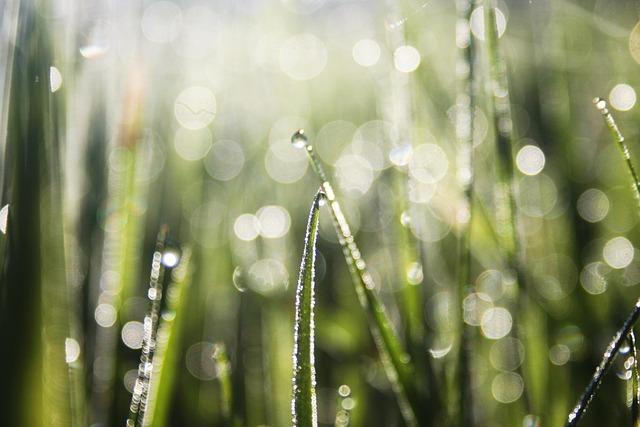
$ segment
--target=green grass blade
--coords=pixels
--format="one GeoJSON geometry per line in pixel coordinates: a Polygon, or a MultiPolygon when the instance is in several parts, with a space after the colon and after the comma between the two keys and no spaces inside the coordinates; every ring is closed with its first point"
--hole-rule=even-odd
{"type": "Polygon", "coordinates": [[[614,141],[620,150],[624,158],[626,166],[631,178],[634,195],[640,207],[640,181],[637,173],[632,161],[629,147],[628,146],[623,135],[609,110],[607,102],[602,98],[598,97],[593,100],[596,107],[601,113],[614,141]]]}
{"type": "Polygon", "coordinates": [[[232,398],[233,394],[232,390],[231,371],[231,366],[224,343],[216,343],[212,357],[215,362],[217,377],[220,384],[221,392],[221,409],[224,423],[229,426],[233,425],[232,413],[233,403],[232,398]]]}
{"type": "Polygon", "coordinates": [[[628,339],[630,344],[633,361],[631,369],[632,373],[631,386],[631,427],[638,427],[640,420],[640,370],[638,364],[638,355],[635,334],[632,328],[628,336],[628,339]]]}
{"type": "Polygon", "coordinates": [[[188,247],[181,250],[180,262],[172,273],[172,278],[166,292],[166,308],[162,315],[157,334],[156,354],[154,358],[154,369],[149,388],[149,395],[146,413],[142,423],[146,426],[151,425],[158,427],[164,427],[168,421],[169,407],[179,364],[183,323],[186,308],[184,304],[191,281],[192,266],[191,261],[191,251],[188,247]]]}
{"type": "Polygon", "coordinates": [[[603,377],[610,368],[621,347],[623,342],[630,333],[634,325],[640,316],[640,298],[636,303],[632,311],[629,315],[621,328],[615,334],[607,348],[600,363],[597,367],[590,382],[576,404],[574,408],[567,417],[567,427],[575,427],[584,415],[589,405],[602,381],[603,377]]]}
{"type": "Polygon", "coordinates": [[[313,201],[310,212],[306,232],[304,250],[296,292],[295,327],[294,338],[293,373],[292,425],[304,427],[317,425],[317,409],[315,385],[314,348],[314,307],[315,299],[314,295],[315,277],[316,243],[318,228],[320,202],[324,197],[323,192],[318,192],[313,201]]]}
{"type": "Polygon", "coordinates": [[[376,287],[359,250],[332,187],[312,146],[309,142],[303,130],[298,130],[292,137],[292,145],[305,149],[315,172],[321,180],[322,187],[327,199],[333,223],[361,305],[366,312],[373,338],[379,353],[388,378],[397,397],[401,412],[406,423],[411,426],[417,425],[416,414],[420,404],[415,392],[415,388],[411,382],[413,370],[409,362],[410,358],[405,352],[394,331],[383,305],[375,291],[376,287]]]}

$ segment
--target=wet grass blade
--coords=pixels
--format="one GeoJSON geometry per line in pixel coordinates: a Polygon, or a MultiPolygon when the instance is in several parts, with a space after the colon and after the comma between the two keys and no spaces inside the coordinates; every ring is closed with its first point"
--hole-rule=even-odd
{"type": "Polygon", "coordinates": [[[169,407],[179,364],[184,315],[186,309],[185,305],[186,297],[191,281],[192,266],[191,261],[191,249],[183,248],[181,252],[179,265],[172,271],[172,279],[166,291],[166,308],[161,317],[156,339],[157,345],[153,368],[153,373],[149,387],[149,395],[146,414],[143,420],[143,426],[152,425],[158,427],[164,427],[168,422],[169,407]]]}
{"type": "Polygon", "coordinates": [[[575,406],[568,416],[566,426],[571,427],[576,426],[584,415],[589,405],[602,381],[603,377],[610,368],[621,347],[622,343],[631,332],[634,325],[640,316],[640,300],[638,300],[622,327],[615,334],[607,348],[600,363],[595,371],[591,381],[588,385],[575,406]]]}
{"type": "Polygon", "coordinates": [[[639,425],[640,417],[640,370],[638,364],[638,356],[635,335],[632,329],[628,336],[628,339],[630,344],[633,361],[631,369],[632,373],[631,384],[631,426],[636,427],[639,425]]]}
{"type": "Polygon", "coordinates": [[[412,382],[413,370],[409,362],[410,358],[404,350],[396,335],[382,303],[375,291],[376,287],[359,250],[332,187],[312,146],[301,128],[292,137],[292,144],[297,147],[305,149],[310,160],[312,167],[319,178],[329,206],[333,224],[353,281],[359,301],[366,313],[372,335],[388,378],[397,397],[402,415],[407,425],[412,426],[417,425],[416,414],[423,403],[418,397],[412,382]]]}
{"type": "Polygon", "coordinates": [[[232,409],[233,406],[232,395],[231,367],[224,343],[216,343],[212,358],[214,359],[218,381],[219,381],[221,390],[221,408],[223,420],[225,425],[233,426],[232,409]]]}
{"type": "Polygon", "coordinates": [[[608,103],[602,98],[598,97],[593,100],[596,107],[601,113],[614,141],[620,150],[625,160],[625,163],[631,179],[635,197],[640,207],[640,181],[637,173],[632,161],[630,151],[624,137],[608,108],[608,103]]]}
{"type": "Polygon", "coordinates": [[[304,249],[296,292],[295,323],[293,363],[293,395],[291,408],[292,412],[292,425],[304,427],[317,425],[317,409],[315,385],[314,348],[314,307],[315,299],[314,294],[315,278],[316,242],[318,228],[320,203],[324,196],[323,192],[318,192],[313,200],[307,224],[304,249]]]}

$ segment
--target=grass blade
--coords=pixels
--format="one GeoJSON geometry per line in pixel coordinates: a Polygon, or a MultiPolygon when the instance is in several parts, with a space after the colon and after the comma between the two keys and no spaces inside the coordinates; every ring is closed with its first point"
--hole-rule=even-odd
{"type": "Polygon", "coordinates": [[[167,289],[166,296],[166,310],[162,316],[157,335],[157,346],[154,361],[153,375],[149,387],[149,395],[146,414],[143,420],[143,426],[152,425],[158,427],[164,427],[168,421],[169,408],[173,387],[175,382],[180,354],[180,349],[186,298],[186,293],[190,285],[192,268],[191,261],[191,251],[188,247],[181,250],[180,262],[172,274],[172,280],[167,289]]]}
{"type": "Polygon", "coordinates": [[[632,186],[634,190],[634,195],[640,207],[640,180],[638,179],[638,175],[633,165],[629,148],[618,126],[608,108],[608,103],[602,98],[598,97],[593,100],[596,107],[602,114],[606,124],[610,131],[612,139],[615,141],[621,152],[625,160],[626,165],[632,181],[632,186]]]}
{"type": "Polygon", "coordinates": [[[635,335],[632,329],[628,336],[628,339],[630,344],[633,361],[631,369],[632,373],[631,386],[631,426],[636,427],[639,425],[640,417],[640,370],[638,366],[638,356],[635,335]]]}
{"type": "Polygon", "coordinates": [[[315,277],[316,243],[318,228],[320,203],[324,196],[323,192],[318,192],[313,201],[310,212],[307,225],[303,255],[296,292],[295,327],[294,338],[293,373],[292,425],[305,427],[317,425],[317,409],[315,385],[314,348],[314,305],[315,299],[314,295],[315,277]]]}
{"type": "Polygon", "coordinates": [[[419,404],[411,379],[413,370],[409,362],[409,358],[396,336],[391,323],[378,296],[375,292],[376,287],[359,250],[332,187],[312,146],[305,135],[304,130],[300,129],[292,137],[292,144],[297,147],[304,147],[315,172],[321,180],[321,185],[327,199],[333,223],[361,305],[366,312],[373,338],[379,353],[388,378],[397,397],[401,412],[406,423],[410,426],[417,425],[416,415],[419,404]]]}
{"type": "Polygon", "coordinates": [[[629,315],[621,328],[615,334],[606,350],[600,363],[595,371],[591,381],[588,385],[575,406],[568,416],[566,427],[576,426],[585,413],[598,388],[601,383],[604,376],[611,366],[624,340],[630,333],[634,325],[640,316],[640,298],[636,303],[632,311],[629,315]]]}

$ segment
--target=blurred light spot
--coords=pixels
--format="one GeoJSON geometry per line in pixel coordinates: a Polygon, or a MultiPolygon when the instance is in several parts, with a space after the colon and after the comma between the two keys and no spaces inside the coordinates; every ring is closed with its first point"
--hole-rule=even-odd
{"type": "Polygon", "coordinates": [[[505,337],[511,330],[513,323],[512,317],[509,311],[502,307],[494,307],[486,310],[482,316],[481,321],[481,330],[486,337],[492,339],[499,339],[505,337]]]}
{"type": "Polygon", "coordinates": [[[206,127],[204,128],[193,130],[181,127],[176,130],[174,137],[174,147],[179,156],[183,159],[189,161],[194,161],[199,160],[205,157],[209,151],[212,145],[211,141],[212,137],[210,132],[206,127]]]}
{"type": "Polygon", "coordinates": [[[191,375],[200,380],[207,381],[215,379],[217,375],[216,364],[214,358],[212,357],[215,350],[215,344],[208,342],[199,342],[190,346],[187,351],[185,357],[185,361],[187,369],[191,375]]]}
{"type": "Polygon", "coordinates": [[[516,163],[519,170],[526,175],[536,175],[541,172],[545,164],[545,156],[541,149],[534,145],[526,145],[518,151],[516,158],[516,163]]]}
{"type": "Polygon", "coordinates": [[[380,57],[381,51],[379,44],[375,41],[371,39],[362,39],[355,43],[352,50],[352,55],[355,62],[360,65],[364,67],[369,67],[374,65],[378,62],[380,57]]]}
{"type": "Polygon", "coordinates": [[[636,100],[636,94],[633,88],[626,84],[616,84],[610,92],[609,96],[609,100],[612,107],[620,111],[627,111],[634,107],[636,100]]]}
{"type": "Polygon", "coordinates": [[[217,110],[216,98],[211,90],[205,87],[199,86],[193,86],[185,89],[179,94],[174,103],[174,113],[177,120],[182,127],[193,130],[201,129],[207,126],[214,120],[217,110]]]}
{"type": "Polygon", "coordinates": [[[624,237],[616,237],[608,241],[603,248],[603,258],[608,265],[615,269],[621,269],[628,266],[632,262],[634,255],[634,248],[631,242],[624,237]]]}
{"type": "Polygon", "coordinates": [[[411,159],[413,152],[412,146],[409,144],[405,144],[392,148],[389,152],[389,159],[394,165],[399,166],[404,166],[408,165],[411,159]]]}
{"type": "Polygon", "coordinates": [[[558,194],[556,186],[552,179],[545,174],[541,174],[533,176],[524,176],[518,181],[517,196],[518,207],[527,215],[536,218],[541,218],[550,213],[554,208],[558,200],[558,194]]]}
{"type": "Polygon", "coordinates": [[[96,308],[94,312],[94,317],[98,325],[102,327],[110,327],[114,325],[117,317],[117,313],[115,308],[113,305],[105,303],[100,303],[96,308]]]}
{"type": "Polygon", "coordinates": [[[276,181],[280,183],[293,183],[301,179],[307,171],[308,166],[308,162],[305,151],[296,148],[288,141],[279,141],[271,145],[265,157],[265,168],[269,176],[276,181]]]}
{"type": "Polygon", "coordinates": [[[336,168],[335,173],[338,184],[347,196],[354,198],[358,198],[364,195],[370,188],[374,179],[374,174],[372,166],[364,157],[353,154],[342,155],[336,163],[336,168]]]}
{"type": "Polygon", "coordinates": [[[167,249],[162,255],[161,261],[164,266],[168,268],[172,268],[178,265],[180,258],[180,254],[175,250],[171,249],[167,249]]]}
{"type": "Polygon", "coordinates": [[[489,360],[495,369],[505,371],[512,371],[518,368],[523,362],[525,354],[524,346],[521,341],[515,338],[507,337],[495,342],[491,345],[489,360]]]}
{"type": "Polygon", "coordinates": [[[200,5],[189,8],[182,15],[182,20],[181,31],[175,35],[172,41],[172,47],[177,54],[183,57],[193,59],[202,59],[216,52],[221,52],[221,36],[223,28],[223,23],[219,16],[214,13],[211,9],[205,6],[200,5]]]}
{"type": "Polygon", "coordinates": [[[0,209],[0,231],[4,234],[6,234],[8,221],[9,208],[10,204],[7,204],[0,209]]]}
{"type": "Polygon", "coordinates": [[[504,291],[503,280],[503,276],[501,272],[497,270],[490,269],[481,273],[476,280],[476,289],[482,294],[486,294],[492,301],[496,301],[502,297],[504,291]]]}
{"type": "Polygon", "coordinates": [[[592,223],[598,222],[604,219],[609,211],[610,205],[609,201],[605,193],[598,189],[593,188],[587,190],[578,197],[577,204],[577,210],[580,216],[585,220],[592,223]]]}
{"type": "Polygon", "coordinates": [[[60,72],[55,66],[51,66],[50,69],[50,89],[52,93],[55,92],[60,89],[63,80],[60,72]]]}
{"type": "Polygon", "coordinates": [[[524,383],[520,375],[512,372],[503,372],[496,375],[493,380],[491,386],[492,394],[496,401],[503,403],[512,403],[519,399],[523,392],[524,387],[524,383]]]}
{"type": "Polygon", "coordinates": [[[287,210],[277,205],[269,205],[261,208],[257,211],[256,215],[259,225],[259,231],[261,236],[267,238],[279,238],[284,236],[289,230],[291,222],[290,216],[287,210]]]}
{"type": "Polygon", "coordinates": [[[233,226],[235,235],[240,239],[244,241],[251,241],[257,238],[259,234],[259,223],[257,217],[252,214],[246,213],[238,216],[235,221],[233,226]]]}
{"type": "Polygon", "coordinates": [[[121,336],[122,340],[126,346],[132,349],[140,349],[142,346],[144,331],[144,327],[142,323],[137,321],[131,321],[126,323],[123,327],[121,332],[121,336]]]}
{"type": "Polygon", "coordinates": [[[411,176],[423,183],[432,184],[439,182],[445,176],[448,169],[449,162],[446,154],[438,145],[432,144],[420,144],[413,152],[409,167],[411,176]]]}
{"type": "Polygon", "coordinates": [[[66,363],[72,363],[76,361],[79,357],[81,349],[78,341],[72,338],[65,338],[65,359],[66,363]]]}
{"type": "Polygon", "coordinates": [[[342,120],[337,120],[325,124],[319,131],[315,141],[314,147],[322,160],[333,166],[341,153],[354,137],[356,130],[356,126],[350,122],[342,120]]]}
{"type": "Polygon", "coordinates": [[[481,293],[471,293],[463,299],[463,314],[464,322],[472,326],[480,326],[482,322],[482,317],[487,310],[493,307],[492,299],[488,295],[481,293]]]}
{"type": "Polygon", "coordinates": [[[580,281],[583,288],[590,294],[595,295],[605,292],[607,288],[607,282],[603,274],[604,264],[600,262],[592,262],[584,267],[580,275],[580,281]]]}
{"type": "Polygon", "coordinates": [[[420,215],[414,215],[410,228],[414,236],[425,242],[434,242],[439,241],[445,237],[450,231],[451,227],[449,223],[445,221],[435,212],[427,206],[420,213],[420,215]]]}
{"type": "Polygon", "coordinates": [[[261,259],[252,264],[249,270],[250,281],[249,282],[251,289],[263,295],[271,295],[284,290],[288,287],[288,282],[289,276],[287,271],[283,264],[279,260],[273,259],[261,259]]]}
{"type": "MultiPolygon", "coordinates": [[[[470,17],[470,26],[472,34],[479,40],[485,40],[485,29],[484,8],[481,6],[473,10],[470,17]]],[[[495,15],[498,37],[502,37],[506,29],[507,21],[505,15],[499,8],[495,8],[495,15]]]]}
{"type": "Polygon", "coordinates": [[[80,44],[79,51],[82,56],[87,59],[95,59],[101,57],[106,53],[110,46],[111,28],[110,24],[106,21],[102,20],[96,20],[98,21],[91,22],[87,29],[81,32],[80,39],[80,44]]]}
{"type": "Polygon", "coordinates": [[[144,12],[141,21],[141,28],[143,34],[149,41],[162,44],[170,42],[175,39],[181,30],[182,20],[182,13],[180,8],[175,3],[168,1],[157,1],[149,5],[144,12]]]}
{"type": "MultiPolygon", "coordinates": [[[[129,393],[133,393],[135,384],[136,384],[136,380],[138,379],[138,369],[131,369],[127,371],[123,377],[123,384],[125,388],[129,393]]],[[[94,424],[92,427],[95,426],[94,424]]]]}
{"type": "Polygon", "coordinates": [[[345,384],[342,385],[338,387],[338,394],[342,397],[346,397],[350,396],[351,392],[351,390],[349,386],[345,384]]]}
{"type": "Polygon", "coordinates": [[[559,366],[566,364],[570,358],[570,349],[566,345],[560,344],[556,344],[549,349],[549,358],[552,364],[559,366]]]}
{"type": "Polygon", "coordinates": [[[320,74],[326,66],[328,57],[327,50],[323,42],[319,38],[312,34],[305,33],[293,36],[286,40],[280,49],[279,56],[279,62],[281,70],[288,76],[295,80],[309,80],[320,74]]]}
{"type": "Polygon", "coordinates": [[[228,181],[236,177],[241,171],[245,162],[245,157],[242,148],[237,142],[230,140],[222,140],[214,142],[207,156],[204,161],[204,165],[207,172],[212,178],[222,181],[228,181]]]}
{"type": "Polygon", "coordinates": [[[349,411],[354,409],[356,405],[356,401],[352,398],[351,397],[347,397],[342,400],[341,405],[344,410],[348,410],[349,411]]]}
{"type": "Polygon", "coordinates": [[[404,45],[398,47],[394,52],[394,65],[397,70],[401,72],[408,73],[415,71],[419,66],[421,61],[421,57],[419,51],[415,47],[408,45],[404,45]]]}

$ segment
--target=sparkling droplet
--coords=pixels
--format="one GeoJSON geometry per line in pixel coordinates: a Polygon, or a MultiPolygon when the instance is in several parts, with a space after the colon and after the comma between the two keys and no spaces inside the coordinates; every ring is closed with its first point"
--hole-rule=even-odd
{"type": "Polygon", "coordinates": [[[296,148],[301,148],[305,147],[309,145],[308,138],[306,137],[304,129],[300,129],[297,131],[292,135],[291,142],[296,148]]]}
{"type": "Polygon", "coordinates": [[[403,211],[401,214],[400,219],[401,224],[406,227],[410,225],[411,222],[411,218],[408,212],[407,211],[403,211]]]}
{"type": "Polygon", "coordinates": [[[236,289],[241,292],[245,292],[247,288],[245,280],[244,273],[240,267],[239,266],[234,269],[234,270],[232,278],[233,283],[236,289]]]}
{"type": "Polygon", "coordinates": [[[407,279],[410,284],[415,285],[420,284],[424,278],[423,273],[423,269],[421,264],[417,262],[414,262],[409,265],[407,272],[407,279]]]}
{"type": "Polygon", "coordinates": [[[174,267],[179,263],[180,257],[179,253],[176,251],[172,249],[168,249],[163,253],[162,258],[162,263],[165,267],[169,268],[173,268],[174,267]]]}

